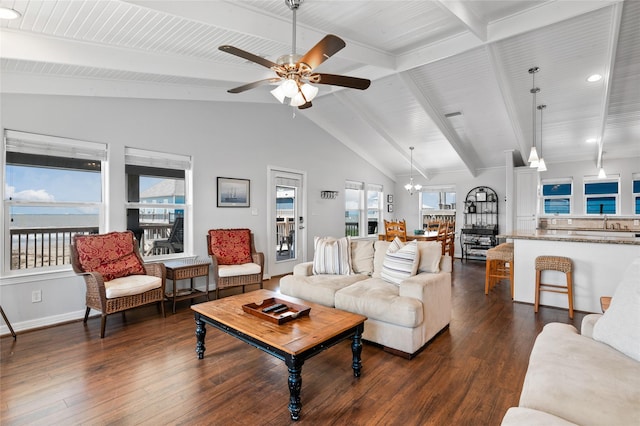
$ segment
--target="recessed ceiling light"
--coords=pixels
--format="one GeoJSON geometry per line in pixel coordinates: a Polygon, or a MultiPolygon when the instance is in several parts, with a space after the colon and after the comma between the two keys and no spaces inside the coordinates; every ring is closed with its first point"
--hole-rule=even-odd
{"type": "Polygon", "coordinates": [[[591,74],[587,79],[588,82],[596,82],[602,79],[602,75],[598,74],[591,74]]]}
{"type": "Polygon", "coordinates": [[[589,138],[584,142],[589,143],[593,143],[597,142],[597,139],[595,138],[589,138]]]}
{"type": "Polygon", "coordinates": [[[0,7],[0,19],[12,20],[21,17],[21,14],[17,11],[13,9],[4,7],[0,7]]]}

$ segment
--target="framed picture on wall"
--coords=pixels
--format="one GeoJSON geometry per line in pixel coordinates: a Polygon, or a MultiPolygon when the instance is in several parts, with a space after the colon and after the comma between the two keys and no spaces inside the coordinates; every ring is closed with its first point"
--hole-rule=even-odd
{"type": "Polygon", "coordinates": [[[389,213],[393,212],[393,206],[392,204],[388,204],[387,206],[387,210],[389,213]]]}
{"type": "Polygon", "coordinates": [[[241,179],[222,177],[217,177],[217,207],[250,207],[250,179],[241,179]]]}
{"type": "Polygon", "coordinates": [[[393,203],[393,195],[389,194],[388,196],[387,194],[387,203],[393,203]]]}

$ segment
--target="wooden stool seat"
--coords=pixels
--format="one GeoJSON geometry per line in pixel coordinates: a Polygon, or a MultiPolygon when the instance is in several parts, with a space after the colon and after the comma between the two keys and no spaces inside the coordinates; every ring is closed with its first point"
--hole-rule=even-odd
{"type": "Polygon", "coordinates": [[[573,320],[573,297],[572,262],[570,258],[559,256],[538,256],[535,261],[536,277],[535,302],[534,312],[538,313],[540,298],[540,292],[545,291],[564,294],[567,294],[568,298],[569,317],[573,320]],[[541,282],[542,271],[556,271],[564,273],[566,278],[566,285],[552,284],[546,284],[541,282]]]}
{"type": "Polygon", "coordinates": [[[513,265],[514,257],[513,245],[510,243],[505,243],[487,250],[486,261],[485,288],[485,294],[488,294],[490,289],[492,289],[501,279],[509,279],[510,283],[512,300],[514,297],[514,269],[513,265]]]}

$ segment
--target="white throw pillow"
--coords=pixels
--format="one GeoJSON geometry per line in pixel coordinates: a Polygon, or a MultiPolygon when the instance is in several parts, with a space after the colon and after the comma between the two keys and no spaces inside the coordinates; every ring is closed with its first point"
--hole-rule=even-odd
{"type": "Polygon", "coordinates": [[[314,244],[313,275],[323,274],[346,275],[351,274],[351,267],[350,260],[351,256],[350,249],[350,240],[346,237],[336,239],[332,237],[315,237],[314,244]]]}
{"type": "Polygon", "coordinates": [[[637,361],[640,361],[640,258],[636,258],[629,266],[625,272],[622,282],[618,286],[612,298],[610,306],[596,323],[593,330],[593,338],[614,348],[637,361]]]}
{"type": "Polygon", "coordinates": [[[351,258],[351,267],[353,273],[370,275],[373,273],[374,263],[374,240],[353,240],[350,242],[351,258]]]}
{"type": "Polygon", "coordinates": [[[442,247],[440,242],[434,241],[420,242],[419,240],[418,245],[419,255],[420,259],[418,269],[419,272],[437,273],[440,271],[440,262],[442,255],[442,247]]]}
{"type": "Polygon", "coordinates": [[[416,241],[412,241],[404,245],[398,238],[395,238],[387,250],[383,264],[381,278],[388,282],[398,285],[407,278],[416,274],[418,267],[419,257],[419,253],[416,241]]]}

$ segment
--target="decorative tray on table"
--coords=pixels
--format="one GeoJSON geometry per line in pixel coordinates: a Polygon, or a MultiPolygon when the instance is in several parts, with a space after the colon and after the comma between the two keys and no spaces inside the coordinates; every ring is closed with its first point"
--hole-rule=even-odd
{"type": "Polygon", "coordinates": [[[307,306],[275,298],[269,298],[264,300],[260,304],[254,303],[246,304],[242,306],[243,310],[248,313],[257,317],[280,325],[284,323],[300,317],[309,315],[311,308],[307,306]]]}

